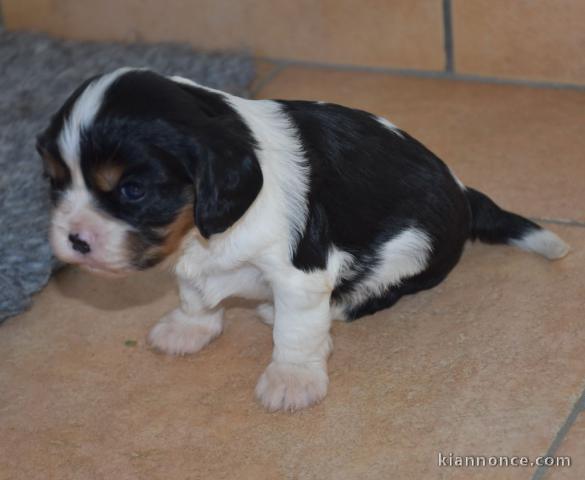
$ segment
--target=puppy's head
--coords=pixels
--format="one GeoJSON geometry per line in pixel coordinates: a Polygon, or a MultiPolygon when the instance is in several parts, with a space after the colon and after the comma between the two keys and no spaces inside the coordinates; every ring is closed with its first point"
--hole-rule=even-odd
{"type": "Polygon", "coordinates": [[[158,263],[178,249],[185,235],[195,228],[205,238],[229,229],[249,208],[262,187],[262,174],[255,154],[252,134],[223,94],[141,70],[122,69],[106,75],[89,79],[76,90],[52,119],[48,128],[39,136],[37,147],[50,180],[53,208],[50,238],[56,256],[66,262],[78,264],[98,272],[121,273],[148,268],[158,263]]]}

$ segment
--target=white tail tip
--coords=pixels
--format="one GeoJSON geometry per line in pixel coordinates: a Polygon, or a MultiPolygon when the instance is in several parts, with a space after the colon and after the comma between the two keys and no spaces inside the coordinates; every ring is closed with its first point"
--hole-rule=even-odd
{"type": "Polygon", "coordinates": [[[542,255],[551,260],[564,257],[569,251],[569,246],[559,237],[554,233],[545,229],[539,229],[530,232],[520,239],[515,239],[510,241],[511,244],[523,250],[537,253],[542,255]]]}

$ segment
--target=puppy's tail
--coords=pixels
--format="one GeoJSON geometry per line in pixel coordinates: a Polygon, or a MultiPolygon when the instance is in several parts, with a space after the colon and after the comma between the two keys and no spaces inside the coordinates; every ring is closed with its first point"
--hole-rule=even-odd
{"type": "Polygon", "coordinates": [[[478,240],[490,244],[508,244],[518,247],[523,250],[537,253],[551,260],[564,257],[569,251],[568,245],[554,233],[519,215],[503,210],[484,194],[467,186],[465,191],[472,213],[471,240],[478,240]]]}

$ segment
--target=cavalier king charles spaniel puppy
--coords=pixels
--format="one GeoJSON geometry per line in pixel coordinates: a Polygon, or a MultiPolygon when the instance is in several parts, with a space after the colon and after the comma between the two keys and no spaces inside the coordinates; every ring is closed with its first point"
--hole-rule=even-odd
{"type": "Polygon", "coordinates": [[[258,315],[273,327],[274,355],[256,386],[256,397],[269,410],[296,410],[323,400],[328,388],[327,359],[333,348],[329,330],[332,319],[351,321],[394,305],[401,297],[438,285],[459,262],[465,242],[478,239],[491,244],[508,244],[554,259],[564,256],[569,248],[557,235],[516,214],[501,209],[484,194],[463,184],[440,159],[414,138],[385,119],[367,112],[325,102],[245,99],[209,88],[180,77],[165,77],[148,70],[125,68],[86,80],[66,101],[38,139],[37,147],[50,180],[53,207],[50,240],[57,258],[96,272],[120,274],[149,268],[170,257],[180,291],[180,305],[161,319],[148,334],[150,345],[173,356],[197,352],[219,335],[223,327],[222,299],[235,296],[259,300],[258,315]]]}

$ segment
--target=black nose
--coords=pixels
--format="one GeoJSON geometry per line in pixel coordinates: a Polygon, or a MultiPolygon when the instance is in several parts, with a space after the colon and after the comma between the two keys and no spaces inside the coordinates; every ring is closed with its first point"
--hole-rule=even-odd
{"type": "Polygon", "coordinates": [[[77,251],[84,255],[90,252],[92,250],[91,249],[88,243],[80,238],[78,234],[69,234],[68,238],[72,245],[72,248],[77,251]]]}

